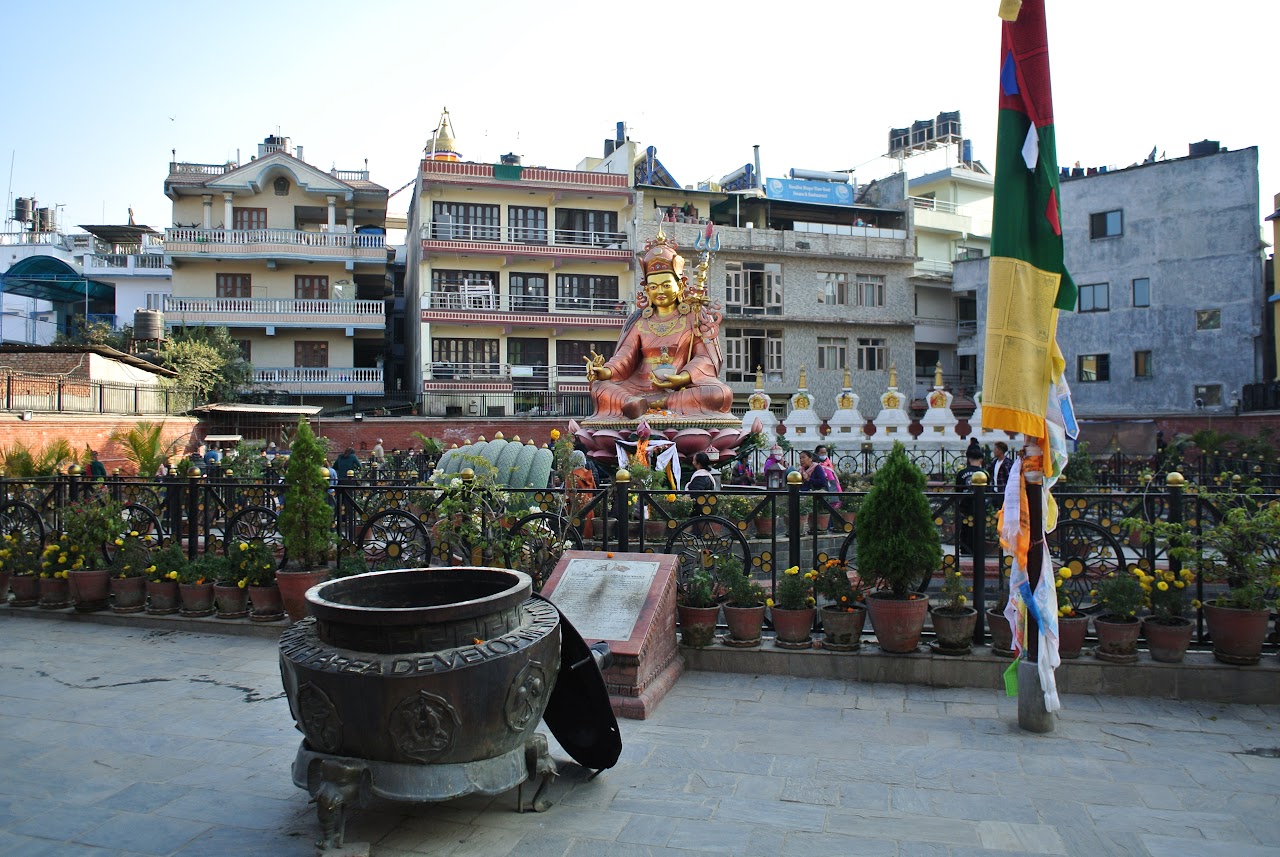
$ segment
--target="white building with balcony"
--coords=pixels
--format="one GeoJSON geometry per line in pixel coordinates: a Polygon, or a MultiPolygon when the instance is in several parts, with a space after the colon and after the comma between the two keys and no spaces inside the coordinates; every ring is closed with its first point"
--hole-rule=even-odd
{"type": "Polygon", "coordinates": [[[302,147],[293,148],[289,138],[270,136],[258,148],[257,156],[242,164],[171,163],[164,189],[173,202],[173,226],[164,232],[165,258],[173,270],[173,293],[162,301],[167,326],[226,326],[255,368],[255,388],[334,405],[358,395],[381,396],[383,391],[381,358],[384,342],[387,250],[385,236],[387,189],[369,180],[368,170],[322,170],[304,161],[302,147]]]}

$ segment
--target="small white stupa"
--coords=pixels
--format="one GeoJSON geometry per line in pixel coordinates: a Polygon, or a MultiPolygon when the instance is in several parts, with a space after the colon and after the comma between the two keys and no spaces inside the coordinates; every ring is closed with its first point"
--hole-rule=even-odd
{"type": "Polygon", "coordinates": [[[821,420],[812,408],[813,400],[807,389],[807,372],[806,365],[800,367],[798,390],[791,398],[789,403],[790,409],[785,421],[785,436],[789,443],[801,449],[806,448],[811,449],[822,441],[821,420]]]}
{"type": "Polygon", "coordinates": [[[889,385],[887,391],[880,398],[882,409],[875,419],[876,433],[869,439],[877,449],[888,449],[898,440],[909,446],[913,440],[910,434],[910,418],[905,409],[908,399],[898,390],[896,365],[891,365],[889,372],[889,385]]]}
{"type": "Polygon", "coordinates": [[[828,421],[829,433],[827,438],[831,443],[836,444],[843,450],[859,449],[861,443],[867,439],[865,433],[865,419],[858,410],[859,397],[852,389],[850,370],[846,366],[843,382],[843,388],[836,401],[837,409],[828,421]]]}
{"type": "Polygon", "coordinates": [[[985,429],[982,425],[982,391],[977,391],[974,396],[975,408],[968,421],[970,426],[970,437],[976,437],[981,445],[985,446],[998,441],[1003,441],[1009,444],[1010,448],[1014,448],[1013,440],[1014,436],[1003,430],[993,429],[985,429]]]}
{"type": "Polygon", "coordinates": [[[956,430],[958,420],[950,407],[955,396],[944,389],[942,367],[940,362],[935,365],[934,387],[926,396],[928,407],[920,422],[923,430],[919,438],[920,442],[933,441],[941,441],[946,445],[964,445],[956,430]]]}
{"type": "Polygon", "coordinates": [[[770,439],[775,437],[778,420],[770,410],[771,398],[763,389],[763,373],[761,367],[757,365],[755,385],[755,390],[748,400],[749,409],[742,419],[742,427],[744,432],[754,431],[758,421],[760,427],[770,439]]]}

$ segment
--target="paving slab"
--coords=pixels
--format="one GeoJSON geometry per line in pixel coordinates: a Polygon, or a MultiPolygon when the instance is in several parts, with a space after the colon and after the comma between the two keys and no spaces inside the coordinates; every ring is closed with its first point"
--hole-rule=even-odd
{"type": "MultiPolygon", "coordinates": [[[[649,720],[621,722],[624,751],[618,766],[592,780],[552,744],[563,773],[549,790],[554,805],[546,813],[516,814],[514,793],[419,806],[380,802],[350,815],[349,839],[370,842],[373,857],[435,854],[471,857],[602,855],[769,857],[830,854],[896,857],[988,857],[1030,854],[1230,855],[1280,854],[1280,707],[1067,693],[1053,733],[1032,736],[1016,727],[1016,702],[989,688],[934,688],[882,681],[881,669],[863,680],[784,675],[772,667],[758,674],[688,671],[649,720]]],[[[299,741],[278,681],[275,636],[248,629],[240,636],[8,614],[0,621],[0,854],[93,857],[256,855],[312,857],[318,825],[305,793],[293,785],[288,768],[299,741]]]]}

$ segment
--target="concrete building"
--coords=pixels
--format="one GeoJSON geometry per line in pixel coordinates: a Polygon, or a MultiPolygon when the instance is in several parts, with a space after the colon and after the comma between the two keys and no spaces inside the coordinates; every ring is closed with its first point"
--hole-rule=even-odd
{"type": "MultiPolygon", "coordinates": [[[[1063,169],[1061,203],[1066,266],[1080,289],[1077,311],[1061,313],[1058,332],[1077,413],[1083,417],[1122,416],[1233,409],[1245,385],[1261,379],[1263,360],[1263,254],[1259,236],[1259,194],[1257,148],[1228,151],[1209,141],[1192,145],[1189,156],[1117,169],[1063,169]]],[[[987,264],[985,260],[957,262],[954,275],[955,291],[976,296],[978,325],[973,337],[961,340],[960,354],[975,354],[981,362],[987,264]]]]}
{"type": "Polygon", "coordinates": [[[165,230],[165,257],[173,270],[173,294],[163,301],[166,325],[227,326],[254,367],[254,389],[278,391],[313,404],[341,406],[357,395],[382,395],[387,251],[384,237],[388,190],[369,180],[368,170],[323,170],[305,162],[301,145],[295,151],[288,137],[268,136],[247,163],[171,163],[164,187],[173,204],[173,227],[165,230]]]}
{"type": "Polygon", "coordinates": [[[421,162],[410,210],[405,285],[406,305],[419,308],[416,322],[406,326],[405,353],[417,356],[412,382],[422,392],[427,416],[590,416],[584,360],[592,351],[609,357],[635,296],[634,195],[628,176],[601,171],[525,167],[515,155],[506,155],[496,164],[463,161],[446,110],[421,162]]]}

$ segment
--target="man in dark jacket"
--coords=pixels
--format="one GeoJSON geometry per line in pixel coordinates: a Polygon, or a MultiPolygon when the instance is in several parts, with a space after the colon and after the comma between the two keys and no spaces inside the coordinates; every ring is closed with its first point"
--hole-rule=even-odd
{"type": "Polygon", "coordinates": [[[973,474],[983,471],[983,458],[980,448],[975,455],[972,451],[967,454],[968,465],[957,473],[955,484],[957,492],[964,492],[964,496],[959,498],[957,504],[958,517],[957,536],[957,543],[962,553],[972,554],[975,529],[982,524],[974,520],[975,512],[973,498],[970,492],[973,474]]]}
{"type": "Polygon", "coordinates": [[[339,480],[344,482],[348,480],[348,471],[359,473],[361,466],[360,460],[356,455],[354,448],[349,447],[334,461],[334,470],[336,470],[339,480]]]}

